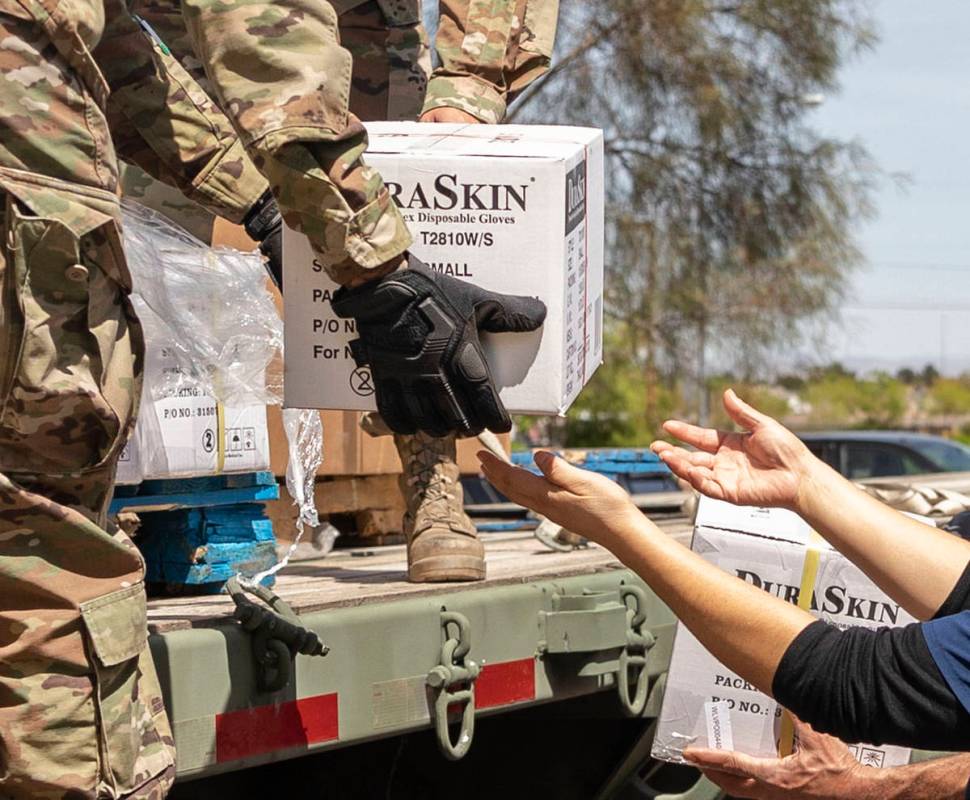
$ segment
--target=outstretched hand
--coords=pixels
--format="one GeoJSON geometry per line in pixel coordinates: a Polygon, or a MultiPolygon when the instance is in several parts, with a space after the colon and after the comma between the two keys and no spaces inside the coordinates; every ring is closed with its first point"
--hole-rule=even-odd
{"type": "Polygon", "coordinates": [[[485,450],[478,453],[484,476],[510,499],[539,513],[571,531],[612,549],[643,517],[631,500],[625,489],[607,477],[573,466],[563,459],[545,451],[537,452],[533,458],[543,475],[536,475],[529,471],[506,463],[485,450]]]}
{"type": "Polygon", "coordinates": [[[703,771],[706,776],[733,797],[761,800],[818,800],[845,797],[871,797],[875,782],[873,770],[860,766],[844,743],[830,736],[819,733],[803,722],[795,720],[797,751],[786,758],[758,758],[735,752],[690,748],[684,752],[685,758],[703,771]]]}
{"type": "Polygon", "coordinates": [[[742,505],[773,506],[795,509],[798,505],[800,488],[813,457],[803,443],[790,431],[775,420],[759,412],[741,400],[730,388],[724,393],[723,404],[730,418],[746,431],[741,433],[727,432],[695,426],[681,421],[667,421],[663,427],[666,432],[697,450],[692,452],[664,441],[656,441],[650,446],[675,474],[687,481],[700,492],[713,498],[742,505]]]}

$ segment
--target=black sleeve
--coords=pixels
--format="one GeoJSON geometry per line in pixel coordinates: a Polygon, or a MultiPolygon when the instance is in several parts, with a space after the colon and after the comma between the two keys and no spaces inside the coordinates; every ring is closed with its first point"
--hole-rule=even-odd
{"type": "Polygon", "coordinates": [[[970,750],[970,717],[945,681],[929,651],[919,623],[897,628],[868,629],[852,628],[843,631],[822,621],[815,621],[798,635],[783,656],[773,680],[773,694],[780,703],[817,730],[834,735],[848,742],[885,743],[929,749],[970,750]]]}
{"type": "Polygon", "coordinates": [[[934,616],[934,619],[955,614],[961,611],[970,609],[970,564],[969,562],[954,588],[943,604],[934,616]]]}

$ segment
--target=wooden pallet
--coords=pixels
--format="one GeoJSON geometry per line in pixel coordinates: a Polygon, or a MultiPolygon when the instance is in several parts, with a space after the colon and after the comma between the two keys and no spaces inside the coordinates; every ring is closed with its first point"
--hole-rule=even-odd
{"type": "MultiPolygon", "coordinates": [[[[401,524],[405,508],[396,475],[387,474],[370,476],[346,476],[317,478],[315,492],[315,503],[321,519],[329,520],[344,532],[363,538],[382,540],[401,536],[401,524]]],[[[284,486],[279,499],[267,503],[267,514],[273,522],[277,537],[281,541],[292,541],[296,535],[297,508],[284,486]]]]}
{"type": "Polygon", "coordinates": [[[146,560],[146,581],[155,592],[202,594],[220,592],[226,580],[237,573],[253,575],[275,565],[277,558],[272,523],[266,516],[264,502],[279,499],[279,488],[272,472],[260,472],[186,478],[149,480],[135,486],[118,487],[110,510],[126,521],[125,529],[132,533],[146,560]]]}
{"type": "Polygon", "coordinates": [[[280,495],[279,487],[273,474],[267,471],[186,478],[148,480],[134,486],[117,486],[110,507],[111,514],[127,511],[138,513],[256,502],[266,502],[278,499],[280,495]]]}

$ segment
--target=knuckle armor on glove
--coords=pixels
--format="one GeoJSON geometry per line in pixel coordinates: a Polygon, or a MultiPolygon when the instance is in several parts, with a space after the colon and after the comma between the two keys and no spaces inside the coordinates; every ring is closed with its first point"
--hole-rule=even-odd
{"type": "Polygon", "coordinates": [[[335,293],[332,306],[338,317],[354,317],[360,338],[350,344],[359,367],[369,365],[374,379],[378,409],[390,428],[397,433],[413,433],[420,430],[439,436],[452,432],[473,436],[486,428],[500,433],[511,429],[511,420],[495,388],[479,337],[479,332],[526,332],[538,329],[545,319],[546,307],[539,299],[498,294],[435,272],[411,255],[408,268],[354,289],[342,288],[335,293]]]}

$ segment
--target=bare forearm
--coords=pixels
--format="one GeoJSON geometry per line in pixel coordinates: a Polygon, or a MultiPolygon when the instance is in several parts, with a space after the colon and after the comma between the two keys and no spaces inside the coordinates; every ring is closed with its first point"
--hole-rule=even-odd
{"type": "Polygon", "coordinates": [[[806,474],[801,484],[797,511],[837,549],[863,570],[870,578],[915,617],[925,620],[933,616],[953,589],[970,559],[970,543],[907,517],[866,494],[815,458],[806,467],[806,474]]]}
{"type": "Polygon", "coordinates": [[[857,800],[923,800],[928,797],[937,800],[963,800],[970,775],[970,753],[953,756],[884,770],[871,769],[852,795],[857,800]]]}
{"type": "Polygon", "coordinates": [[[771,695],[773,677],[783,655],[797,635],[814,620],[809,614],[722,571],[664,534],[646,519],[633,523],[614,549],[616,555],[646,581],[691,631],[721,662],[766,693],[771,695]]]}

